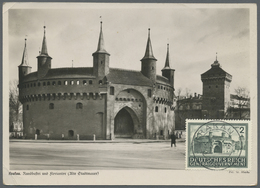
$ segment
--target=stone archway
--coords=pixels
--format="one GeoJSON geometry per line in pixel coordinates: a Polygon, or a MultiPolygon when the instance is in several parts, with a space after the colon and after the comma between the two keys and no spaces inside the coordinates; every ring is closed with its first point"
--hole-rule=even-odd
{"type": "Polygon", "coordinates": [[[124,107],[119,111],[115,117],[114,122],[114,134],[115,138],[133,138],[133,136],[135,133],[135,127],[139,125],[139,121],[138,118],[135,113],[132,109],[128,107],[124,107]]]}
{"type": "Polygon", "coordinates": [[[217,141],[215,147],[213,149],[213,153],[222,153],[222,143],[219,141],[217,141]]]}

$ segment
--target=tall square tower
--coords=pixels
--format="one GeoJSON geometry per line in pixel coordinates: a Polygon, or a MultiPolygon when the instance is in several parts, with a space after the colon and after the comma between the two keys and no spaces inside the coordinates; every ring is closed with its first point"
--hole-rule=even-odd
{"type": "Polygon", "coordinates": [[[212,119],[220,119],[225,117],[225,114],[229,105],[230,99],[230,84],[232,80],[232,75],[231,75],[223,70],[220,65],[217,59],[216,57],[216,59],[209,70],[202,74],[201,75],[201,79],[203,83],[203,91],[202,110],[202,114],[203,118],[212,119]]]}

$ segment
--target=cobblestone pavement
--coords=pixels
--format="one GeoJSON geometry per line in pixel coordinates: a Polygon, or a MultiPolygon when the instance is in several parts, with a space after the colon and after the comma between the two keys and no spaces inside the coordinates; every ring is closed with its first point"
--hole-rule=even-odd
{"type": "Polygon", "coordinates": [[[122,142],[118,141],[114,142],[69,142],[27,141],[10,141],[10,169],[13,170],[86,170],[115,170],[122,169],[126,170],[141,169],[166,169],[170,170],[183,169],[185,168],[185,142],[177,142],[177,147],[170,148],[170,141],[153,142],[141,141],[134,141],[136,140],[128,141],[127,140],[122,142]]]}

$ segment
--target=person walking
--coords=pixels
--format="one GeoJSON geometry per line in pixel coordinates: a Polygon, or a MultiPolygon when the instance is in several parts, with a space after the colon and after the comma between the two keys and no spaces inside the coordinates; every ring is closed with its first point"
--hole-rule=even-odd
{"type": "Polygon", "coordinates": [[[174,143],[175,148],[176,146],[176,137],[174,133],[171,135],[171,148],[174,143]]]}

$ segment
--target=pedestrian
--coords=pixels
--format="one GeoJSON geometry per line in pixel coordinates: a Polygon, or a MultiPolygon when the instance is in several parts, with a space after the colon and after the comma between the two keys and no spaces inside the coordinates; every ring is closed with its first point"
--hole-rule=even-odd
{"type": "Polygon", "coordinates": [[[171,148],[174,143],[175,148],[176,146],[176,137],[174,133],[171,135],[171,148]]]}

